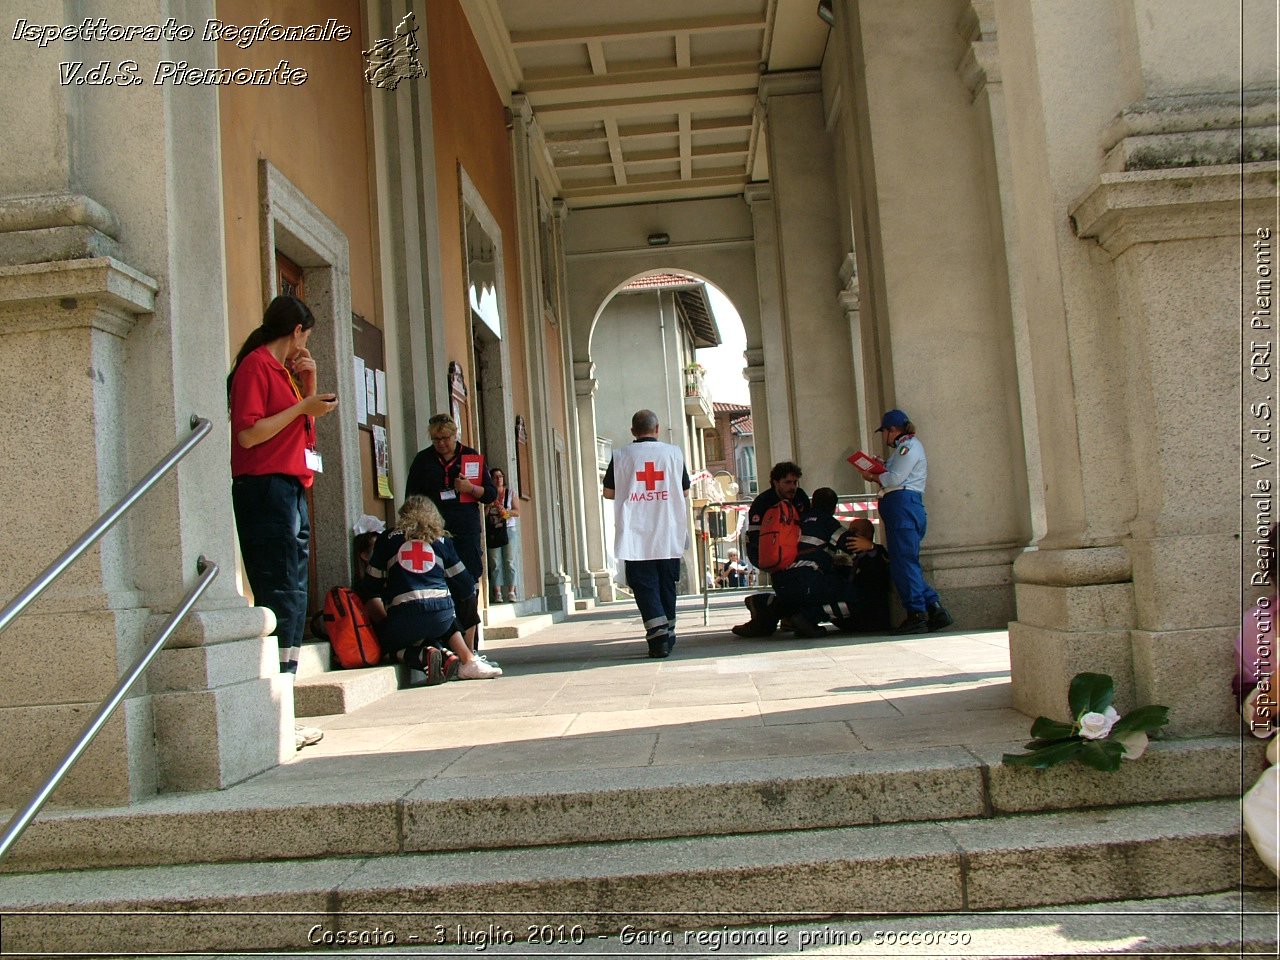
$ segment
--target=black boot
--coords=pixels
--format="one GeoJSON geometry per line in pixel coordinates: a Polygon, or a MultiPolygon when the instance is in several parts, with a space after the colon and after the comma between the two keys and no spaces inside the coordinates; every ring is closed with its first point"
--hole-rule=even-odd
{"type": "Polygon", "coordinates": [[[929,631],[929,622],[927,614],[922,611],[910,611],[904,621],[893,631],[893,635],[923,634],[929,631]]]}
{"type": "Polygon", "coordinates": [[[954,620],[947,610],[939,603],[935,603],[927,609],[927,626],[928,632],[935,632],[945,629],[953,624],[954,620]]]}

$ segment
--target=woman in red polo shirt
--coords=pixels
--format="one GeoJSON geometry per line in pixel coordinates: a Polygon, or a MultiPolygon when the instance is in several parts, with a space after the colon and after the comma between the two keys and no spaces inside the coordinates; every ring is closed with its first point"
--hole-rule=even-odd
{"type": "Polygon", "coordinates": [[[307,587],[310,528],[305,492],[312,484],[315,453],[314,419],[336,408],[337,395],[316,393],[316,366],[306,346],[316,318],[303,302],[291,296],[277,296],[268,306],[261,325],[247,339],[240,349],[227,381],[232,435],[231,454],[233,505],[245,570],[257,605],[271,609],[276,614],[281,672],[296,673],[307,608],[307,587]]]}

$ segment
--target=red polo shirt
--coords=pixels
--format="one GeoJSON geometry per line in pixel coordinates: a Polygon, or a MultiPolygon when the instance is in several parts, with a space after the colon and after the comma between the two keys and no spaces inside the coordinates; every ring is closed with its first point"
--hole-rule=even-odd
{"type": "Polygon", "coordinates": [[[269,351],[265,345],[252,352],[242,360],[233,377],[231,389],[231,468],[233,477],[273,474],[282,474],[298,477],[304,487],[312,486],[313,474],[306,464],[305,450],[314,434],[313,418],[304,415],[297,417],[272,438],[251,448],[243,448],[237,439],[238,435],[262,419],[293,406],[299,399],[287,370],[269,351]]]}

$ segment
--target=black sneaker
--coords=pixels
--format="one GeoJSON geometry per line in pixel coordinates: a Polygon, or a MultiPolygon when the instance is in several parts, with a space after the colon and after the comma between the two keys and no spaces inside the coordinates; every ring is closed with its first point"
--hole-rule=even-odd
{"type": "Polygon", "coordinates": [[[928,632],[934,632],[945,629],[953,624],[954,620],[947,610],[938,602],[927,609],[927,626],[928,632]]]}
{"type": "Polygon", "coordinates": [[[814,622],[800,615],[792,615],[791,619],[792,629],[797,637],[808,639],[825,636],[827,632],[825,627],[814,622]]]}
{"type": "Polygon", "coordinates": [[[732,626],[731,631],[734,635],[745,638],[763,638],[772,636],[776,630],[776,626],[754,619],[748,623],[732,626]]]}
{"type": "Polygon", "coordinates": [[[893,635],[923,634],[929,631],[929,619],[924,611],[911,611],[900,625],[893,631],[893,635]]]}
{"type": "Polygon", "coordinates": [[[426,658],[426,679],[425,686],[431,686],[439,685],[447,681],[444,673],[442,652],[438,647],[430,646],[425,650],[426,658]]]}
{"type": "Polygon", "coordinates": [[[666,638],[648,642],[648,657],[655,659],[666,658],[669,654],[666,638]]]}

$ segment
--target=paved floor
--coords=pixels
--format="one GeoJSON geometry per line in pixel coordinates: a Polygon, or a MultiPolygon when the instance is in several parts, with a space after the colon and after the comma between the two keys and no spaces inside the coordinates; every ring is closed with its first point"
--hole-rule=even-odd
{"type": "Polygon", "coordinates": [[[518,640],[496,641],[485,651],[502,665],[505,675],[497,680],[452,682],[438,687],[401,691],[352,714],[307,720],[326,730],[323,742],[303,750],[290,762],[254,779],[260,785],[358,774],[362,779],[447,778],[608,768],[629,768],[715,761],[1007,742],[1026,738],[1031,720],[1010,707],[1008,638],[1005,630],[952,631],[908,638],[839,635],[804,641],[782,632],[767,640],[743,640],[730,634],[730,626],[747,618],[739,593],[713,598],[708,624],[704,627],[701,598],[681,599],[678,646],[668,660],[648,660],[637,610],[629,601],[602,606],[518,640]]]}

